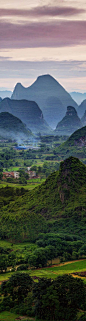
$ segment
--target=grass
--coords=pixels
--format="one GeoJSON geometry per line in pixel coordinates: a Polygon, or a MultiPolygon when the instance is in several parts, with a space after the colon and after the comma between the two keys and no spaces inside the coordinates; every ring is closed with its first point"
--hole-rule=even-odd
{"type": "Polygon", "coordinates": [[[68,274],[76,272],[86,271],[86,259],[84,260],[79,261],[68,263],[68,262],[61,265],[60,265],[53,267],[46,268],[35,270],[31,270],[30,275],[32,276],[43,277],[50,278],[54,279],[55,278],[59,275],[68,274]]]}
{"type": "Polygon", "coordinates": [[[11,276],[14,272],[8,272],[4,273],[4,272],[0,274],[0,282],[7,281],[11,276]]]}
{"type": "MultiPolygon", "coordinates": [[[[0,314],[0,321],[15,321],[17,317],[18,319],[19,317],[19,315],[17,314],[6,311],[1,313],[0,314]]],[[[23,321],[28,320],[29,321],[30,319],[30,321],[35,319],[34,318],[30,318],[26,316],[27,317],[21,317],[21,320],[23,321]]]]}
{"type": "Polygon", "coordinates": [[[20,184],[16,183],[18,184],[14,183],[4,182],[0,182],[0,188],[8,186],[10,187],[19,188],[23,187],[25,189],[29,189],[30,190],[36,187],[41,184],[46,180],[44,179],[36,178],[38,179],[35,179],[27,180],[27,184],[25,185],[20,184]]]}
{"type": "Polygon", "coordinates": [[[0,247],[7,248],[11,248],[13,250],[21,250],[25,251],[23,250],[27,249],[30,250],[28,249],[33,249],[37,247],[35,244],[29,242],[19,243],[12,243],[4,240],[0,240],[0,247]]]}

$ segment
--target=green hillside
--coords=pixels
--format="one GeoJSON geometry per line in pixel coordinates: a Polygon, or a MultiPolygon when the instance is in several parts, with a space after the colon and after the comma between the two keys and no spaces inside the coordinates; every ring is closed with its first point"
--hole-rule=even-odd
{"type": "Polygon", "coordinates": [[[86,206],[86,166],[80,162],[77,158],[71,157],[70,158],[61,163],[59,172],[55,172],[49,176],[43,184],[31,191],[29,191],[22,189],[21,190],[8,187],[2,188],[0,190],[0,232],[2,239],[8,239],[16,241],[23,241],[27,240],[32,241],[36,240],[38,233],[43,232],[48,232],[52,231],[70,233],[79,233],[83,239],[85,234],[86,206]]]}
{"type": "Polygon", "coordinates": [[[31,135],[31,131],[26,129],[26,127],[20,119],[14,116],[8,112],[3,112],[1,113],[0,114],[0,136],[4,137],[10,139],[8,138],[15,139],[19,139],[19,138],[23,139],[27,138],[28,139],[31,135]]]}
{"type": "Polygon", "coordinates": [[[80,159],[86,158],[86,148],[85,150],[86,144],[86,126],[83,127],[75,131],[67,140],[67,141],[62,144],[58,147],[57,147],[55,151],[57,156],[59,155],[63,159],[67,158],[65,157],[75,156],[73,157],[78,157],[80,159]]]}

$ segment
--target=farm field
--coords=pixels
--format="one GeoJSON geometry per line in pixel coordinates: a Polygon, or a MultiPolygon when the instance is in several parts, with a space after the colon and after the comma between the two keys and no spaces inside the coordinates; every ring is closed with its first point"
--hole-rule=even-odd
{"type": "Polygon", "coordinates": [[[33,270],[31,270],[30,274],[33,278],[33,276],[40,277],[50,278],[55,279],[57,276],[65,274],[72,274],[76,272],[79,272],[86,271],[86,259],[84,260],[82,260],[78,261],[80,260],[73,262],[74,261],[68,262],[66,262],[62,264],[57,265],[59,266],[54,266],[41,269],[33,270]]]}
{"type": "Polygon", "coordinates": [[[27,184],[25,185],[21,184],[23,185],[16,183],[18,184],[15,183],[3,182],[4,183],[0,182],[0,188],[8,186],[10,187],[19,188],[23,187],[25,189],[31,190],[32,189],[43,183],[45,180],[45,179],[36,178],[38,179],[34,178],[36,179],[27,180],[27,184]]]}
{"type": "MultiPolygon", "coordinates": [[[[49,278],[54,279],[58,277],[59,275],[68,274],[73,274],[77,272],[81,272],[86,271],[86,259],[82,260],[80,260],[62,263],[57,265],[58,266],[54,266],[43,268],[33,269],[29,269],[26,271],[22,271],[27,273],[35,280],[37,280],[37,278],[49,278]]],[[[8,272],[0,274],[0,282],[3,282],[4,280],[8,280],[14,272],[8,272]]],[[[84,277],[82,278],[86,284],[86,280],[84,277]]],[[[77,278],[77,273],[76,276],[77,278]]]]}

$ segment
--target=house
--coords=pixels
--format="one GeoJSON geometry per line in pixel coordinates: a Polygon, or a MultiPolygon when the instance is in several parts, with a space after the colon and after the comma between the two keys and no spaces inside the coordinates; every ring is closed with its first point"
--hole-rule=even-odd
{"type": "Polygon", "coordinates": [[[12,178],[17,179],[19,178],[19,172],[15,172],[11,171],[12,172],[3,172],[3,179],[10,178],[8,177],[12,178]]]}
{"type": "Polygon", "coordinates": [[[31,169],[31,167],[27,167],[27,172],[29,176],[29,179],[36,178],[37,177],[36,172],[37,171],[33,171],[29,170],[31,169]]]}

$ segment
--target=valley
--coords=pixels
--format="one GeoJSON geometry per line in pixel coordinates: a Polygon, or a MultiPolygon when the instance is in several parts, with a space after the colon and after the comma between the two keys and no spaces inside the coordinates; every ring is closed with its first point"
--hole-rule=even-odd
{"type": "Polygon", "coordinates": [[[74,102],[71,97],[57,81],[49,75],[45,75],[37,78],[36,82],[31,87],[25,88],[20,84],[17,84],[11,98],[5,98],[0,100],[0,292],[0,317],[6,321],[11,319],[15,320],[19,318],[30,320],[80,321],[86,319],[86,133],[85,118],[85,101],[83,109],[83,117],[79,118],[78,110],[81,113],[81,107],[74,102]],[[38,99],[38,91],[40,94],[40,99],[38,99]],[[31,101],[34,96],[35,101],[31,101]]]}

